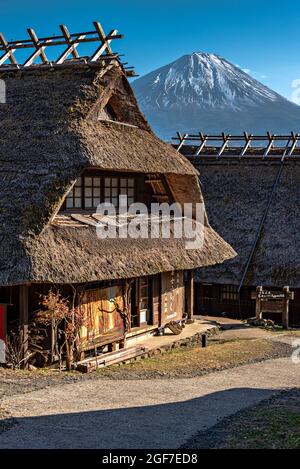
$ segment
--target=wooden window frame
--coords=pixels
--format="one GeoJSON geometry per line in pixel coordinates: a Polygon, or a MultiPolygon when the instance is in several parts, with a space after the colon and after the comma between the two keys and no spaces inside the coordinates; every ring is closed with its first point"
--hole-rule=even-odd
{"type": "Polygon", "coordinates": [[[136,175],[124,173],[106,173],[108,174],[88,171],[86,173],[80,176],[66,197],[62,209],[63,211],[70,212],[73,210],[80,211],[85,211],[89,212],[95,210],[99,204],[105,202],[107,197],[110,197],[108,202],[112,203],[113,197],[116,199],[116,209],[119,209],[119,197],[121,194],[121,189],[126,189],[126,194],[129,200],[128,190],[133,189],[133,196],[130,196],[130,203],[136,202],[137,198],[137,184],[136,175]],[[99,188],[94,186],[94,179],[100,178],[100,201],[95,207],[94,200],[99,197],[94,195],[94,189],[99,188]],[[75,207],[75,199],[79,199],[79,197],[75,197],[75,188],[79,188],[78,183],[79,179],[81,182],[81,203],[80,207],[75,207]],[[110,196],[105,195],[106,183],[106,179],[116,179],[116,186],[110,186],[110,196]],[[85,182],[87,178],[92,178],[92,186],[86,186],[85,182]],[[86,195],[86,189],[92,189],[92,197],[86,195]],[[73,200],[73,207],[67,207],[67,200],[73,200]],[[121,179],[126,179],[127,181],[126,187],[121,186],[121,179]],[[92,206],[88,207],[86,203],[87,198],[92,200],[92,206]],[[116,189],[117,195],[112,197],[112,189],[116,189]],[[128,184],[129,179],[133,181],[133,188],[128,184]]]}
{"type": "Polygon", "coordinates": [[[80,176],[75,183],[72,188],[67,195],[67,196],[64,203],[66,211],[67,210],[71,210],[75,209],[76,210],[80,210],[82,206],[83,194],[83,177],[80,176]],[[81,207],[76,207],[76,199],[81,201],[81,207]],[[73,207],[67,207],[68,201],[68,200],[72,200],[73,207]],[[81,194],[79,196],[75,196],[76,190],[80,189],[81,194]]]}
{"type": "Polygon", "coordinates": [[[82,208],[84,209],[91,210],[97,208],[97,206],[101,203],[102,189],[102,180],[101,176],[91,176],[87,175],[89,176],[83,176],[82,178],[83,182],[82,187],[82,208]],[[96,178],[100,181],[100,185],[98,187],[95,183],[96,178]],[[91,206],[87,206],[87,200],[90,199],[92,204],[91,206]],[[87,185],[86,181],[87,179],[91,179],[91,185],[87,185]],[[91,196],[87,196],[87,190],[90,189],[91,191],[91,196]],[[99,196],[95,195],[95,190],[96,190],[99,189],[99,196]],[[94,202],[95,200],[99,200],[98,201],[95,206],[94,202]]]}
{"type": "Polygon", "coordinates": [[[225,303],[232,303],[238,301],[238,287],[234,285],[222,285],[220,288],[220,302],[225,303]]]}

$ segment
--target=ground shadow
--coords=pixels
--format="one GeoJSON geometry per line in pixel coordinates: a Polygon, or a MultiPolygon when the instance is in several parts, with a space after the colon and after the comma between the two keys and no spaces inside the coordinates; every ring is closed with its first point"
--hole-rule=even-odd
{"type": "MultiPolygon", "coordinates": [[[[119,448],[178,448],[194,435],[214,425],[223,418],[235,413],[248,406],[254,405],[260,401],[272,395],[275,391],[269,389],[236,388],[208,394],[198,398],[171,403],[156,405],[90,411],[74,413],[49,415],[18,419],[16,425],[8,429],[9,420],[3,422],[7,424],[7,428],[0,436],[0,448],[104,448],[108,449],[119,448]]],[[[99,407],[104,405],[99,394],[99,407]]],[[[120,395],[123,388],[120,383],[120,395]]],[[[148,391],[151,396],[151,385],[148,391]]],[[[83,396],[84,400],[88,402],[87,397],[83,396]]]]}

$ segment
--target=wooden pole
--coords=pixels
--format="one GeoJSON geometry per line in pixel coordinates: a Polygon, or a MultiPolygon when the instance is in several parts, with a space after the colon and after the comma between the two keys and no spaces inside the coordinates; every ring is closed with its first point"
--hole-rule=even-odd
{"type": "Polygon", "coordinates": [[[256,319],[261,319],[262,317],[261,305],[260,292],[262,291],[263,287],[261,286],[257,286],[256,289],[256,319]]]}
{"type": "Polygon", "coordinates": [[[188,320],[192,321],[193,320],[194,310],[194,271],[192,270],[188,270],[187,273],[186,293],[187,297],[187,314],[188,320]]]}
{"type": "Polygon", "coordinates": [[[284,302],[283,303],[283,307],[282,324],[283,328],[288,329],[289,325],[289,303],[290,297],[289,286],[285,286],[284,288],[283,286],[283,291],[285,294],[284,302]]]}
{"type": "Polygon", "coordinates": [[[20,285],[19,290],[19,322],[23,337],[23,359],[26,355],[28,350],[28,316],[28,292],[29,288],[28,285],[20,285]]]}

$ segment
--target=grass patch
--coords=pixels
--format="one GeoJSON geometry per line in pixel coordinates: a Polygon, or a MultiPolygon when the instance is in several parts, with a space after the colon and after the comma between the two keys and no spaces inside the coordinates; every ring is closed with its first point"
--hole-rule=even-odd
{"type": "Polygon", "coordinates": [[[199,449],[300,449],[300,388],[285,390],[275,395],[250,408],[241,411],[224,419],[211,428],[207,431],[201,431],[185,442],[182,448],[199,449]]]}
{"type": "Polygon", "coordinates": [[[300,388],[282,392],[278,395],[266,400],[251,408],[240,412],[234,416],[228,418],[218,424],[209,431],[207,435],[200,433],[193,439],[192,446],[197,447],[224,448],[237,449],[300,449],[300,388]]]}
{"type": "Polygon", "coordinates": [[[201,375],[210,372],[255,362],[267,359],[290,355],[291,349],[289,345],[265,339],[248,339],[244,340],[234,339],[234,340],[223,342],[213,342],[206,348],[202,348],[198,346],[192,347],[173,349],[163,354],[151,359],[145,359],[125,365],[98,370],[104,377],[119,378],[127,378],[178,377],[185,377],[201,375]]]}
{"type": "MultiPolygon", "coordinates": [[[[300,407],[298,411],[290,409],[288,403],[282,407],[273,406],[269,408],[265,405],[259,409],[254,409],[248,412],[247,417],[247,425],[242,424],[239,420],[234,424],[231,430],[231,434],[227,436],[224,446],[228,448],[257,449],[292,449],[296,448],[300,449],[300,407]]],[[[244,418],[241,420],[244,422],[244,418]]]]}

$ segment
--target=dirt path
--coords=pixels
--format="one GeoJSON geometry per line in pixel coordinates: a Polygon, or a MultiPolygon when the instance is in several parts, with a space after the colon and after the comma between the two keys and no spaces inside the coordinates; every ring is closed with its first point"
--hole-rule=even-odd
{"type": "Polygon", "coordinates": [[[282,358],[244,366],[199,377],[186,379],[150,380],[126,380],[116,381],[103,379],[91,380],[59,385],[21,395],[5,396],[2,402],[4,409],[16,418],[16,425],[0,435],[0,448],[174,448],[178,447],[198,432],[214,425],[221,419],[271,396],[278,390],[300,386],[300,365],[293,364],[290,358],[282,358]]]}

